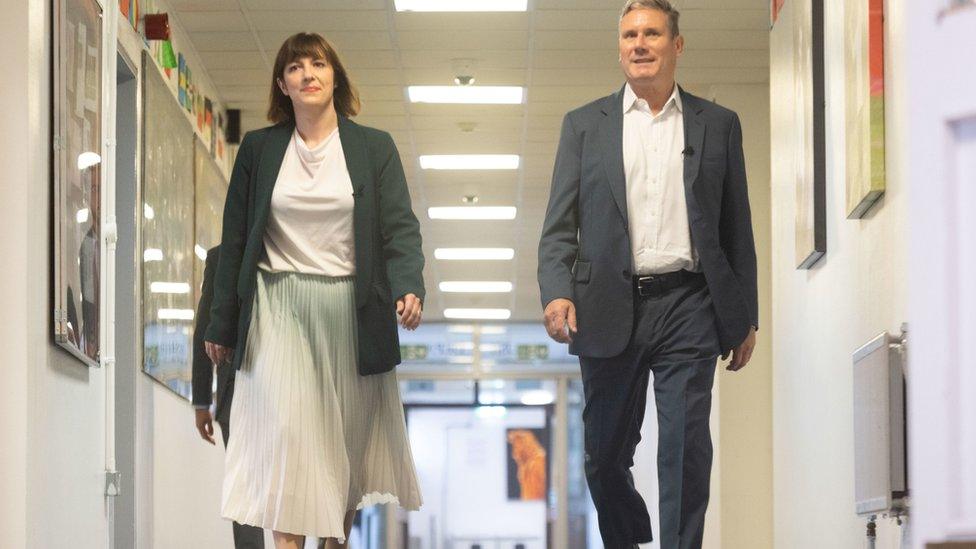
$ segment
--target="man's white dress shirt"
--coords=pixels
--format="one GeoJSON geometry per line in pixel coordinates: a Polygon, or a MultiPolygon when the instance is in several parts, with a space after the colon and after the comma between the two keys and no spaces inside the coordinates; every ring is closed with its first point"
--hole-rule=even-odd
{"type": "Polygon", "coordinates": [[[700,271],[698,257],[691,240],[684,185],[683,163],[684,135],[681,99],[677,84],[661,111],[653,115],[647,102],[636,95],[628,82],[623,93],[623,155],[626,183],[626,196],[631,244],[633,273],[643,275],[658,274],[681,270],[700,271]]]}

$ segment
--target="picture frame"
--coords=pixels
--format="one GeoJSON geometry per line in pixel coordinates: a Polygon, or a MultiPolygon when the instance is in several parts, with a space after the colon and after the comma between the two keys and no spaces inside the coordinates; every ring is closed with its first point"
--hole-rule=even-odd
{"type": "Polygon", "coordinates": [[[52,5],[52,52],[53,58],[52,121],[53,271],[53,334],[55,343],[88,366],[99,366],[101,352],[100,318],[101,312],[101,192],[102,188],[103,20],[102,8],[96,0],[56,0],[52,5]]]}
{"type": "Polygon", "coordinates": [[[797,4],[799,25],[795,28],[793,45],[795,74],[794,81],[795,127],[798,131],[793,162],[793,170],[796,195],[796,208],[795,247],[797,269],[811,269],[827,252],[826,206],[826,117],[824,47],[824,0],[810,0],[808,4],[797,4]]]}
{"type": "Polygon", "coordinates": [[[848,219],[861,219],[880,201],[886,189],[885,154],[884,18],[884,0],[857,0],[844,3],[845,17],[845,36],[848,43],[845,49],[846,169],[846,214],[848,219]]]}
{"type": "Polygon", "coordinates": [[[194,174],[194,132],[176,98],[148,52],[143,51],[143,125],[141,194],[143,203],[142,235],[141,246],[143,258],[142,279],[142,324],[143,372],[188,401],[192,395],[192,335],[196,304],[194,286],[194,270],[196,259],[194,248],[195,205],[194,174]]]}

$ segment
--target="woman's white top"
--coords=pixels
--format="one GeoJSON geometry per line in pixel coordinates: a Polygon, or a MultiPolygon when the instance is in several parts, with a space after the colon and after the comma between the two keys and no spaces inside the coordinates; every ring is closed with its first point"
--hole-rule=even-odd
{"type": "Polygon", "coordinates": [[[325,139],[313,148],[308,147],[296,129],[286,150],[273,192],[269,218],[264,238],[265,255],[258,264],[260,268],[274,272],[288,271],[337,277],[355,274],[355,259],[353,217],[353,190],[337,128],[325,139]]]}

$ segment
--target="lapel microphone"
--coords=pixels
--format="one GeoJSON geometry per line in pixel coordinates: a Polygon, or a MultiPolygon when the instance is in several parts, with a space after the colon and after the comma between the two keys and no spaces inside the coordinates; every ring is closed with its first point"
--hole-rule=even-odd
{"type": "Polygon", "coordinates": [[[682,152],[681,154],[685,156],[693,156],[695,151],[693,147],[689,146],[687,146],[682,152]]]}

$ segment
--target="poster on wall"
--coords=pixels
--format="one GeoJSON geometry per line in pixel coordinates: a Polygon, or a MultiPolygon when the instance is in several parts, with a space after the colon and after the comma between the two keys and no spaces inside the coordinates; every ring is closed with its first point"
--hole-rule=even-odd
{"type": "Polygon", "coordinates": [[[793,38],[794,66],[794,121],[795,141],[793,167],[796,213],[795,242],[796,263],[798,269],[810,269],[826,254],[826,157],[825,134],[824,14],[823,0],[811,0],[805,4],[793,3],[797,22],[793,38]]]}
{"type": "Polygon", "coordinates": [[[54,2],[52,44],[54,71],[52,98],[53,126],[53,169],[54,223],[53,246],[54,293],[53,330],[56,343],[88,366],[98,366],[100,358],[100,297],[101,223],[102,62],[102,10],[96,0],[61,0],[54,2]]]}
{"type": "Polygon", "coordinates": [[[507,461],[507,496],[509,500],[530,501],[545,500],[548,492],[549,450],[549,432],[547,428],[507,428],[506,433],[507,461]]]}
{"type": "Polygon", "coordinates": [[[846,62],[846,214],[849,219],[863,218],[881,198],[886,189],[885,166],[884,74],[884,25],[883,0],[859,0],[844,3],[845,15],[845,35],[848,42],[845,48],[846,62]]]}

